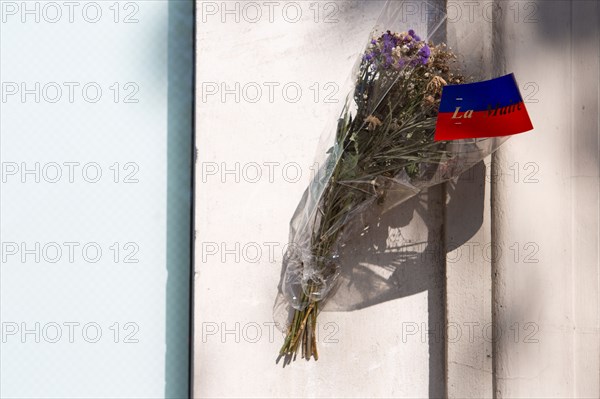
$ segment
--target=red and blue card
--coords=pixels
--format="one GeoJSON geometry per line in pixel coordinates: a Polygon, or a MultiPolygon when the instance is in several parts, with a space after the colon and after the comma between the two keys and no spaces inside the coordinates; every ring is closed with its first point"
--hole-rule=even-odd
{"type": "Polygon", "coordinates": [[[455,140],[460,139],[493,137],[511,135],[528,131],[533,129],[533,127],[513,74],[509,74],[495,79],[475,83],[445,86],[443,89],[434,138],[435,141],[455,140]]]}

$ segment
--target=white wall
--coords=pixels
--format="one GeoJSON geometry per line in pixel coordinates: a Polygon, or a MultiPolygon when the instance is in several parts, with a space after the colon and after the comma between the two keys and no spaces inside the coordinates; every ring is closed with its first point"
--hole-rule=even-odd
{"type": "MultiPolygon", "coordinates": [[[[599,103],[600,9],[596,1],[554,1],[537,4],[537,22],[516,24],[507,18],[498,26],[497,45],[504,47],[506,68],[515,72],[521,82],[533,82],[539,91],[534,97],[540,101],[528,105],[535,128],[535,132],[516,137],[497,153],[495,161],[503,176],[493,186],[493,208],[492,237],[504,253],[495,263],[494,304],[495,323],[505,329],[518,322],[520,330],[517,341],[511,334],[505,334],[497,340],[494,353],[497,397],[533,396],[546,397],[600,397],[598,228],[599,125],[598,120],[599,103]],[[517,183],[508,168],[518,163],[521,174],[517,183]],[[509,248],[516,243],[521,250],[516,262],[509,248]],[[526,256],[533,251],[535,263],[526,263],[526,256]],[[535,172],[534,180],[525,178],[535,172]],[[524,329],[525,323],[531,323],[528,331],[524,329]]],[[[500,3],[506,15],[511,4],[500,3]]]]}
{"type": "MultiPolygon", "coordinates": [[[[318,3],[319,20],[308,2],[298,2],[304,17],[296,23],[286,21],[278,8],[273,24],[265,16],[258,23],[238,22],[230,15],[226,24],[221,21],[221,3],[217,14],[203,13],[200,1],[198,20],[198,124],[197,211],[195,396],[200,397],[242,396],[246,397],[413,396],[427,396],[430,385],[440,392],[443,387],[443,338],[432,345],[436,361],[431,366],[436,375],[430,375],[429,345],[421,336],[421,326],[431,323],[428,307],[433,306],[436,325],[443,323],[442,270],[436,273],[439,260],[420,271],[417,264],[403,272],[419,276],[408,283],[398,276],[399,287],[389,294],[404,298],[348,313],[321,313],[319,327],[321,359],[317,362],[297,362],[284,369],[274,363],[284,338],[278,330],[271,338],[272,310],[280,275],[283,246],[287,243],[289,220],[310,178],[312,164],[319,137],[325,124],[337,119],[345,93],[333,94],[334,103],[325,103],[324,97],[343,84],[363,46],[382,6],[382,2],[350,2],[318,3]],[[242,94],[238,103],[232,93],[222,100],[222,82],[232,88],[236,84],[276,82],[280,85],[271,104],[266,88],[260,101],[252,103],[242,94]],[[296,82],[304,91],[298,103],[285,100],[281,87],[290,82],[296,82]],[[255,169],[245,169],[255,163],[261,165],[275,161],[273,180],[269,180],[268,167],[262,166],[263,177],[253,184],[255,169]],[[402,323],[420,329],[402,342],[402,323]],[[203,99],[203,88],[213,87],[215,82],[220,92],[203,99]],[[254,248],[245,256],[243,249],[257,246],[263,253],[254,263],[254,248]],[[299,166],[303,176],[295,182],[295,165],[299,166]],[[236,172],[225,174],[224,169],[234,170],[237,162],[240,169],[236,180],[236,172]],[[319,85],[319,99],[315,101],[315,83],[319,85]],[[254,343],[257,325],[262,336],[254,343]],[[235,245],[239,247],[240,260],[235,259],[235,245]],[[331,13],[330,19],[338,22],[326,22],[323,18],[331,13]],[[274,246],[273,257],[269,253],[269,245],[274,246]],[[244,169],[250,177],[244,179],[244,169]]],[[[395,212],[378,227],[363,248],[385,245],[390,230],[398,236],[390,247],[424,251],[429,234],[440,235],[441,214],[411,211],[395,212]]],[[[385,265],[401,256],[382,252],[359,261],[385,265]]],[[[441,203],[440,189],[432,191],[441,203]]],[[[234,10],[235,2],[227,3],[234,10]]]]}
{"type": "Polygon", "coordinates": [[[599,396],[598,278],[598,27],[598,5],[593,2],[450,2],[447,41],[460,49],[473,40],[477,45],[470,55],[470,70],[488,76],[514,71],[536,130],[513,138],[495,155],[457,183],[438,187],[384,217],[371,235],[353,242],[358,249],[356,265],[383,272],[390,286],[385,301],[350,312],[321,313],[320,361],[298,361],[283,369],[274,362],[283,338],[279,332],[272,333],[271,307],[279,278],[283,245],[287,242],[288,222],[310,177],[310,169],[321,128],[340,111],[341,94],[336,105],[313,99],[312,84],[343,83],[382,5],[378,2],[342,1],[329,4],[335,23],[317,22],[310,2],[298,2],[304,16],[292,24],[276,8],[272,24],[263,5],[263,18],[252,24],[255,14],[244,14],[242,1],[236,22],[235,2],[228,2],[232,14],[225,14],[221,3],[198,2],[198,103],[197,228],[194,390],[196,397],[340,397],[454,397],[599,396]],[[288,102],[277,89],[271,103],[264,82],[298,82],[304,93],[297,103],[288,102]],[[244,96],[243,86],[254,81],[264,88],[262,98],[253,104],[254,91],[244,96]],[[232,88],[239,81],[239,102],[232,93],[221,98],[223,83],[232,88]],[[256,163],[261,166],[262,177],[253,183],[256,163]],[[294,181],[296,164],[303,170],[301,179],[294,181]],[[444,342],[444,324],[453,326],[444,342]],[[275,162],[271,181],[267,162],[275,162]],[[283,165],[294,166],[283,173],[283,165]]]}

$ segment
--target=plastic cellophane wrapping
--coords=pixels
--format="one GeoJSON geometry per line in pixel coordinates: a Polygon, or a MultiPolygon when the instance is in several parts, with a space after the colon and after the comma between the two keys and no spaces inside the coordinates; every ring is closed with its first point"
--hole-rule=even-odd
{"type": "MultiPolygon", "coordinates": [[[[343,91],[347,95],[339,117],[326,127],[321,137],[315,161],[320,167],[304,193],[291,219],[288,248],[284,256],[279,290],[274,308],[274,319],[282,331],[288,331],[296,313],[307,308],[311,302],[319,304],[319,311],[327,308],[328,299],[336,295],[336,287],[345,264],[343,249],[350,237],[358,237],[367,226],[363,215],[374,210],[385,216],[385,211],[396,207],[429,187],[454,179],[492,153],[505,141],[505,137],[433,141],[442,86],[484,80],[479,76],[464,76],[460,60],[469,56],[469,48],[461,48],[459,54],[443,45],[447,17],[437,2],[410,2],[412,11],[417,4],[418,12],[408,15],[406,2],[388,1],[369,37],[363,53],[355,65],[343,91]],[[423,98],[415,102],[415,93],[423,98]],[[435,69],[436,61],[440,67],[439,71],[435,69]]],[[[337,310],[347,300],[349,308],[351,300],[342,298],[335,301],[337,310]]],[[[378,285],[365,289],[379,290],[378,285]]]]}

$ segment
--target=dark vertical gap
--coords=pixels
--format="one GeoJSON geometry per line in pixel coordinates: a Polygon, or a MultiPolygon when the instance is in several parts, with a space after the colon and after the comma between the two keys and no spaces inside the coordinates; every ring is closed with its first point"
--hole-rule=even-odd
{"type": "Polygon", "coordinates": [[[196,134],[196,121],[195,117],[196,103],[196,42],[197,33],[196,28],[196,1],[193,1],[193,30],[192,28],[193,35],[192,40],[193,44],[192,69],[192,99],[191,103],[192,107],[192,145],[190,150],[192,153],[192,171],[191,169],[192,200],[191,213],[192,233],[190,249],[190,262],[189,301],[190,305],[188,334],[190,343],[189,348],[188,360],[189,364],[189,375],[188,388],[189,398],[193,398],[194,382],[194,331],[195,293],[194,289],[195,285],[195,242],[196,238],[195,219],[195,202],[196,184],[195,165],[197,161],[196,134]]]}
{"type": "MultiPolygon", "coordinates": [[[[429,261],[429,256],[433,254],[433,259],[430,259],[432,267],[432,272],[428,277],[429,281],[426,283],[428,307],[427,331],[422,332],[427,336],[429,357],[429,375],[428,390],[430,398],[442,398],[447,396],[446,365],[447,361],[445,332],[446,328],[445,319],[446,286],[445,279],[445,249],[443,244],[444,230],[444,223],[438,226],[434,225],[428,227],[427,246],[423,253],[426,260],[429,261]]],[[[444,206],[443,195],[445,191],[441,185],[437,187],[430,187],[426,192],[427,202],[426,211],[432,213],[434,220],[442,219],[444,212],[444,206]]]]}
{"type": "Polygon", "coordinates": [[[195,165],[197,160],[196,137],[196,122],[195,117],[196,101],[196,33],[196,1],[192,0],[192,39],[191,89],[191,145],[188,151],[192,161],[191,174],[191,198],[190,221],[191,225],[190,230],[190,243],[189,254],[190,258],[189,281],[189,295],[188,338],[189,342],[188,361],[188,397],[193,399],[194,382],[194,300],[195,268],[195,241],[196,237],[195,220],[195,193],[196,186],[195,165]]]}
{"type": "Polygon", "coordinates": [[[441,204],[442,210],[442,223],[440,235],[440,262],[443,269],[443,325],[444,359],[444,372],[443,376],[444,380],[444,398],[448,398],[448,371],[449,367],[448,360],[448,343],[446,334],[448,323],[447,289],[447,275],[448,267],[446,259],[446,253],[449,247],[447,240],[446,241],[447,235],[446,231],[447,227],[447,208],[446,203],[448,196],[448,183],[442,183],[441,188],[441,194],[442,200],[441,204]]]}
{"type": "Polygon", "coordinates": [[[188,338],[189,342],[188,363],[188,397],[193,399],[194,379],[194,295],[195,271],[195,241],[196,237],[195,222],[195,193],[196,186],[195,165],[197,160],[196,137],[196,122],[195,117],[196,101],[196,39],[197,35],[196,28],[196,1],[193,1],[192,8],[192,53],[191,90],[192,94],[191,103],[191,142],[191,146],[188,150],[192,159],[191,178],[191,200],[192,202],[190,211],[191,228],[190,247],[189,251],[190,257],[189,284],[189,315],[188,338]]]}
{"type": "MultiPolygon", "coordinates": [[[[433,243],[436,254],[435,267],[439,269],[437,276],[441,276],[430,284],[428,290],[428,325],[430,329],[434,326],[435,330],[434,335],[428,335],[429,339],[429,398],[436,398],[447,397],[447,347],[445,333],[447,321],[446,302],[446,284],[445,239],[445,197],[446,193],[445,183],[438,189],[429,189],[427,209],[439,209],[435,212],[441,216],[442,223],[440,230],[428,235],[428,247],[433,243]]],[[[433,0],[426,3],[427,22],[429,35],[428,39],[434,43],[445,43],[447,39],[447,23],[446,14],[447,0],[433,0]]]]}
{"type": "Polygon", "coordinates": [[[193,329],[192,316],[193,292],[194,222],[194,115],[195,5],[193,0],[168,2],[168,113],[167,152],[167,216],[166,255],[167,269],[165,334],[166,338],[165,369],[165,398],[186,398],[192,396],[192,383],[193,329]]]}

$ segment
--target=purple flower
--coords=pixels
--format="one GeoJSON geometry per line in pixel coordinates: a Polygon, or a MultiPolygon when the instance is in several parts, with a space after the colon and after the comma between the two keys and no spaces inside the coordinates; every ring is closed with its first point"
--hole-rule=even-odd
{"type": "Polygon", "coordinates": [[[397,46],[397,38],[390,32],[392,31],[386,31],[388,32],[382,35],[383,43],[383,52],[385,53],[389,53],[391,54],[392,49],[397,46]]]}
{"type": "Polygon", "coordinates": [[[412,40],[417,41],[421,41],[421,40],[420,36],[416,35],[415,31],[412,29],[411,28],[408,32],[408,34],[411,38],[412,36],[412,40]]]}
{"type": "Polygon", "coordinates": [[[375,59],[376,54],[374,52],[370,52],[370,53],[365,54],[363,58],[363,59],[367,61],[371,61],[374,57],[375,59]]]}
{"type": "Polygon", "coordinates": [[[425,45],[419,50],[418,55],[420,57],[423,64],[427,63],[428,60],[431,54],[431,51],[428,45],[425,45]]]}
{"type": "Polygon", "coordinates": [[[393,60],[391,55],[387,54],[386,54],[385,58],[385,62],[384,66],[387,67],[392,65],[393,64],[393,60]]]}

